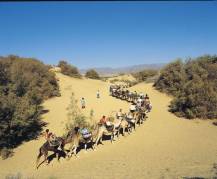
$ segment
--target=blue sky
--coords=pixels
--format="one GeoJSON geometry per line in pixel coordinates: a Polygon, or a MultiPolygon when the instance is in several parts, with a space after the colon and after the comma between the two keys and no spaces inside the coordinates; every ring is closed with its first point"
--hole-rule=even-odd
{"type": "Polygon", "coordinates": [[[0,55],[3,56],[13,54],[25,57],[33,57],[41,60],[47,64],[57,64],[59,60],[66,60],[80,68],[109,66],[110,67],[118,67],[138,64],[165,63],[178,58],[196,57],[205,54],[217,54],[217,2],[213,1],[205,2],[188,2],[183,2],[27,2],[10,2],[0,3],[0,55]]]}

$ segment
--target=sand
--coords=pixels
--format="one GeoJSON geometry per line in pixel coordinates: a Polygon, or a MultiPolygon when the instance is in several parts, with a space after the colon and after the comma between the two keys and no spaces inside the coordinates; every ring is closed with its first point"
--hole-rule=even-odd
{"type": "MultiPolygon", "coordinates": [[[[149,94],[153,107],[153,109],[149,115],[147,121],[129,136],[121,137],[112,144],[108,141],[104,141],[104,145],[99,145],[96,151],[88,150],[87,154],[83,151],[79,152],[79,158],[72,157],[69,161],[61,157],[59,164],[55,158],[48,166],[44,164],[37,170],[35,168],[35,161],[38,154],[38,150],[44,142],[44,138],[40,137],[39,139],[24,143],[16,149],[13,157],[6,160],[0,160],[0,179],[11,173],[14,174],[20,172],[24,178],[28,177],[44,179],[45,178],[59,178],[63,179],[76,178],[85,178],[89,179],[102,178],[122,179],[131,178],[178,178],[198,176],[203,177],[210,177],[214,176],[213,165],[217,160],[217,127],[213,125],[211,121],[193,120],[188,120],[179,118],[168,112],[168,106],[171,98],[153,89],[152,84],[142,83],[130,88],[133,90],[141,91],[149,94]]],[[[55,97],[44,102],[44,108],[50,111],[43,115],[43,120],[49,123],[47,127],[58,135],[63,135],[65,124],[67,120],[67,106],[69,105],[71,93],[74,92],[76,99],[80,100],[81,96],[86,99],[87,108],[82,111],[88,116],[92,108],[94,111],[94,119],[97,120],[103,115],[107,115],[114,114],[120,108],[127,112],[130,104],[112,97],[108,95],[109,83],[96,80],[84,79],[76,79],[65,76],[57,72],[61,93],[61,97],[55,97]],[[100,90],[101,99],[97,99],[96,95],[97,90],[100,90]]]]}

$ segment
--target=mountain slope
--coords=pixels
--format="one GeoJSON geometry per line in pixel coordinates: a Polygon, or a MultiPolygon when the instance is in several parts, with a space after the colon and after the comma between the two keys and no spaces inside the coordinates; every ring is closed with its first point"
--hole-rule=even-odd
{"type": "MultiPolygon", "coordinates": [[[[100,75],[113,75],[121,73],[129,73],[136,72],[146,69],[159,69],[166,65],[167,64],[161,63],[157,64],[145,64],[130,66],[123,67],[117,68],[104,67],[100,68],[91,68],[97,71],[100,75]]],[[[80,69],[80,72],[83,74],[85,74],[87,70],[90,70],[88,69],[80,69]]]]}

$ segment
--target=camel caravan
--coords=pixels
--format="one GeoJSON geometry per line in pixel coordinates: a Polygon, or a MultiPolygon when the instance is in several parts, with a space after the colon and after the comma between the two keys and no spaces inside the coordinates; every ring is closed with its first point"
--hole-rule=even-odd
{"type": "Polygon", "coordinates": [[[120,133],[125,137],[125,133],[130,134],[133,130],[136,131],[136,125],[141,125],[145,121],[147,117],[147,113],[150,112],[152,107],[149,98],[147,94],[145,95],[142,93],[137,93],[136,91],[132,92],[127,89],[127,86],[119,85],[111,85],[109,89],[110,96],[123,100],[125,100],[130,103],[129,112],[125,114],[120,108],[118,111],[114,120],[112,121],[105,117],[107,116],[103,116],[98,123],[97,123],[92,131],[88,130],[85,126],[77,126],[64,137],[57,137],[53,134],[47,129],[44,135],[47,141],[40,147],[38,157],[37,155],[36,168],[38,168],[43,162],[49,163],[48,158],[48,151],[54,152],[54,156],[59,160],[61,156],[61,152],[65,156],[70,157],[74,154],[76,157],[78,149],[83,147],[87,153],[88,144],[93,151],[98,145],[99,143],[103,144],[102,141],[105,136],[110,137],[111,144],[115,139],[116,136],[118,140],[120,133]],[[39,165],[39,161],[42,156],[44,156],[44,160],[39,165]],[[66,144],[70,145],[69,149],[67,150],[64,148],[66,144]]]}

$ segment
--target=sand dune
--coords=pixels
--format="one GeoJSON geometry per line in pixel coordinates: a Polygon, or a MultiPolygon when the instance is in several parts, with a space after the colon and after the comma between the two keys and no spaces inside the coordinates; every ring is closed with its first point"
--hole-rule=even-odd
{"type": "MultiPolygon", "coordinates": [[[[59,164],[55,158],[48,166],[42,165],[37,171],[35,168],[35,161],[39,148],[44,142],[43,138],[25,143],[16,149],[13,157],[6,160],[0,160],[0,178],[4,178],[6,174],[21,172],[23,176],[38,178],[48,178],[52,176],[59,178],[115,178],[119,179],[124,178],[177,178],[197,176],[206,177],[210,177],[214,175],[214,171],[211,170],[213,163],[217,162],[217,128],[208,121],[196,120],[192,121],[178,118],[168,112],[168,105],[171,99],[167,96],[153,89],[151,84],[138,84],[130,89],[148,93],[152,101],[153,109],[145,123],[129,136],[123,137],[111,144],[108,140],[103,143],[106,145],[100,145],[96,151],[89,151],[88,153],[80,152],[77,159],[73,157],[69,160],[61,159],[59,164]]],[[[87,102],[87,108],[83,111],[87,116],[93,108],[96,121],[103,115],[108,115],[116,112],[120,108],[128,112],[129,105],[127,102],[116,99],[108,95],[109,84],[101,81],[86,79],[81,80],[68,77],[61,74],[57,73],[59,80],[62,96],[47,100],[44,104],[44,108],[50,111],[43,115],[43,120],[48,122],[48,127],[58,135],[62,135],[64,132],[65,123],[67,119],[67,109],[70,99],[71,93],[74,92],[77,99],[84,97],[87,102]],[[97,100],[96,95],[96,90],[100,90],[101,98],[97,100]]]]}

